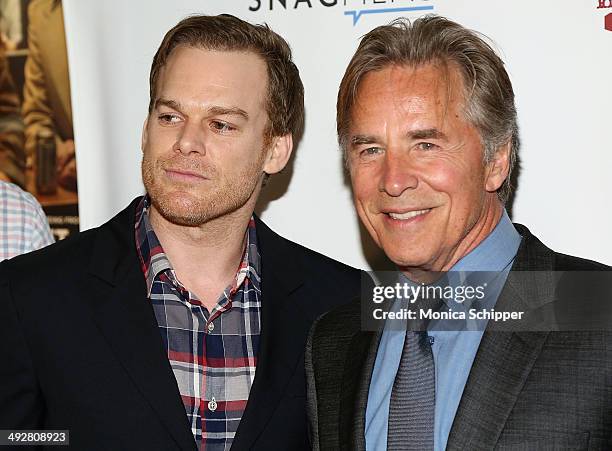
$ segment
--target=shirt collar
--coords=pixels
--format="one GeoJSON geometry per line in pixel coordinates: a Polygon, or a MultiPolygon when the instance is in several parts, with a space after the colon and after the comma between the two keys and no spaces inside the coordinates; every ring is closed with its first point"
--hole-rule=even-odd
{"type": "Polygon", "coordinates": [[[499,222],[491,233],[475,248],[470,252],[459,260],[451,269],[451,271],[464,272],[484,271],[495,272],[502,271],[511,265],[518,250],[522,238],[515,228],[505,210],[504,211],[499,222]]]}
{"type": "MultiPolygon", "coordinates": [[[[513,225],[505,210],[499,222],[490,234],[469,253],[462,258],[445,274],[444,278],[434,284],[439,285],[458,286],[465,283],[468,276],[475,277],[469,284],[473,286],[479,285],[478,280],[488,286],[487,292],[495,292],[491,287],[496,287],[502,279],[497,278],[496,275],[509,270],[517,252],[522,238],[513,225]]],[[[468,300],[462,303],[453,303],[449,305],[448,300],[443,302],[455,310],[466,310],[473,306],[473,300],[468,300]]],[[[498,296],[486,296],[481,304],[493,308],[498,296]]],[[[400,283],[415,284],[400,271],[400,283]]],[[[436,326],[442,330],[449,325],[443,321],[436,326]]],[[[454,330],[455,325],[448,330],[454,330]]],[[[386,328],[390,327],[387,323],[386,328]]]]}
{"type": "MultiPolygon", "coordinates": [[[[150,199],[147,194],[141,201],[136,209],[135,234],[137,251],[140,261],[142,270],[145,277],[147,289],[147,296],[150,296],[154,280],[161,273],[167,270],[174,271],[171,263],[167,257],[154,231],[149,218],[150,199]]],[[[233,291],[240,286],[247,277],[256,283],[260,281],[260,270],[261,264],[257,241],[255,221],[253,215],[249,221],[246,232],[246,244],[243,256],[235,277],[235,283],[232,287],[233,291]]]]}
{"type": "MultiPolygon", "coordinates": [[[[521,236],[516,230],[505,210],[504,211],[499,222],[490,234],[470,252],[460,259],[446,274],[444,279],[435,283],[442,285],[457,285],[463,283],[470,273],[478,273],[482,277],[489,277],[484,273],[499,273],[510,268],[521,242],[521,236]]],[[[400,283],[416,284],[400,271],[399,276],[400,283]]]]}

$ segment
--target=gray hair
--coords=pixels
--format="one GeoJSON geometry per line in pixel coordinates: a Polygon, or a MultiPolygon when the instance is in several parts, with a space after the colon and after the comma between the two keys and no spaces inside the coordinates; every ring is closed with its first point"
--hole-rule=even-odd
{"type": "Polygon", "coordinates": [[[484,151],[484,162],[490,162],[500,147],[510,143],[508,176],[497,192],[499,199],[505,204],[512,191],[510,175],[517,159],[520,144],[514,95],[511,83],[502,61],[482,35],[445,18],[434,15],[428,15],[411,22],[405,18],[396,19],[389,24],[375,28],[363,37],[346,70],[339,89],[337,104],[337,130],[339,143],[346,156],[348,134],[351,118],[351,112],[360,82],[368,72],[376,71],[393,64],[415,66],[436,62],[456,64],[462,74],[466,102],[464,114],[466,118],[479,132],[484,151]]]}

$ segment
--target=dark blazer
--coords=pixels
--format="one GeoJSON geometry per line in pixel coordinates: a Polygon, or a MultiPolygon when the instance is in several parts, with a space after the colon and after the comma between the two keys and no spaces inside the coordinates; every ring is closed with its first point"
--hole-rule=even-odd
{"type": "MultiPolygon", "coordinates": [[[[74,238],[0,264],[0,429],[69,429],[72,450],[194,450],[196,446],[146,291],[134,242],[134,223],[137,200],[102,227],[80,233],[74,238]]],[[[284,239],[257,220],[257,233],[262,265],[262,326],[256,374],[244,414],[231,449],[284,450],[308,449],[305,383],[303,359],[307,334],[314,319],[352,294],[359,293],[360,272],[284,239]]]]}
{"type": "MultiPolygon", "coordinates": [[[[447,450],[612,450],[612,333],[599,331],[549,332],[503,332],[486,330],[484,334],[468,378],[448,439],[447,450]]],[[[360,309],[357,301],[331,311],[316,322],[311,332],[306,351],[309,421],[314,448],[322,450],[365,450],[365,413],[370,382],[381,332],[360,332],[360,309]]],[[[555,288],[554,281],[544,271],[591,271],[612,269],[600,264],[553,252],[545,246],[523,226],[516,225],[522,239],[512,270],[498,300],[497,306],[519,311],[539,308],[547,303],[555,288]],[[531,271],[522,275],[518,284],[515,271],[531,271]]],[[[601,301],[612,302],[610,298],[601,301]]]]}

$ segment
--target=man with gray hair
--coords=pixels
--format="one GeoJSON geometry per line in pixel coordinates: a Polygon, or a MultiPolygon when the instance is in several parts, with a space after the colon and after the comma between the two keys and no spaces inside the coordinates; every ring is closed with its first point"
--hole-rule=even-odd
{"type": "MultiPolygon", "coordinates": [[[[475,274],[494,274],[482,300],[488,302],[487,310],[539,312],[548,305],[548,295],[563,293],[547,276],[558,271],[600,273],[611,268],[594,262],[552,252],[523,226],[511,222],[504,207],[511,192],[510,177],[519,145],[513,89],[501,59],[478,34],[439,16],[426,16],[411,23],[401,19],[365,34],[340,84],[337,107],[337,129],[352,184],[355,206],[366,229],[398,269],[400,281],[410,288],[435,287],[444,279],[451,288],[475,274]]],[[[490,318],[474,330],[456,327],[440,329],[435,321],[421,323],[422,329],[393,330],[390,313],[378,329],[364,331],[367,297],[362,292],[362,299],[324,315],[313,326],[307,347],[306,360],[311,438],[315,449],[384,450],[609,449],[612,429],[612,336],[609,331],[553,331],[518,323],[515,330],[496,331],[490,318]]],[[[463,301],[451,296],[436,303],[441,312],[462,313],[463,301]]]]}

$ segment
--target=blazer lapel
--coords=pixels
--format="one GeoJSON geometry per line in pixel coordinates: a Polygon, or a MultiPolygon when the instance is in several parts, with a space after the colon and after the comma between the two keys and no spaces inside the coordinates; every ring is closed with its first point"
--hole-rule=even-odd
{"type": "MultiPolygon", "coordinates": [[[[447,450],[480,449],[494,449],[504,428],[506,422],[549,333],[547,332],[502,332],[486,330],[484,334],[467,381],[449,436],[447,450]]],[[[550,271],[553,267],[553,253],[533,237],[526,228],[519,225],[517,228],[523,237],[512,269],[496,305],[499,309],[509,311],[524,311],[531,310],[551,300],[554,292],[554,281],[548,272],[526,272],[530,271],[550,271]],[[520,276],[512,273],[516,271],[521,271],[520,276]]]]}
{"type": "MultiPolygon", "coordinates": [[[[517,398],[539,354],[548,334],[547,332],[497,332],[485,331],[464,390],[447,443],[447,450],[482,449],[494,449],[517,398]]],[[[519,295],[514,289],[505,289],[506,295],[510,297],[519,295]]]]}
{"type": "Polygon", "coordinates": [[[134,387],[141,392],[177,444],[182,449],[196,449],[195,441],[189,427],[185,411],[172,370],[163,346],[156,319],[146,294],[145,282],[135,250],[133,221],[135,202],[130,207],[110,222],[101,228],[92,257],[90,268],[90,280],[86,291],[91,294],[95,322],[119,361],[134,383],[134,387]]]}
{"type": "Polygon", "coordinates": [[[273,232],[257,218],[257,235],[262,267],[261,282],[262,298],[260,346],[255,377],[247,404],[233,442],[232,449],[250,449],[263,431],[286,391],[289,383],[295,372],[300,359],[303,359],[304,345],[313,318],[301,307],[312,301],[303,294],[303,270],[300,262],[281,238],[273,232]]]}
{"type": "Polygon", "coordinates": [[[365,418],[369,389],[376,356],[382,332],[369,332],[359,331],[353,337],[348,349],[342,378],[343,382],[340,403],[340,429],[339,433],[342,449],[351,450],[365,450],[365,418]]]}

